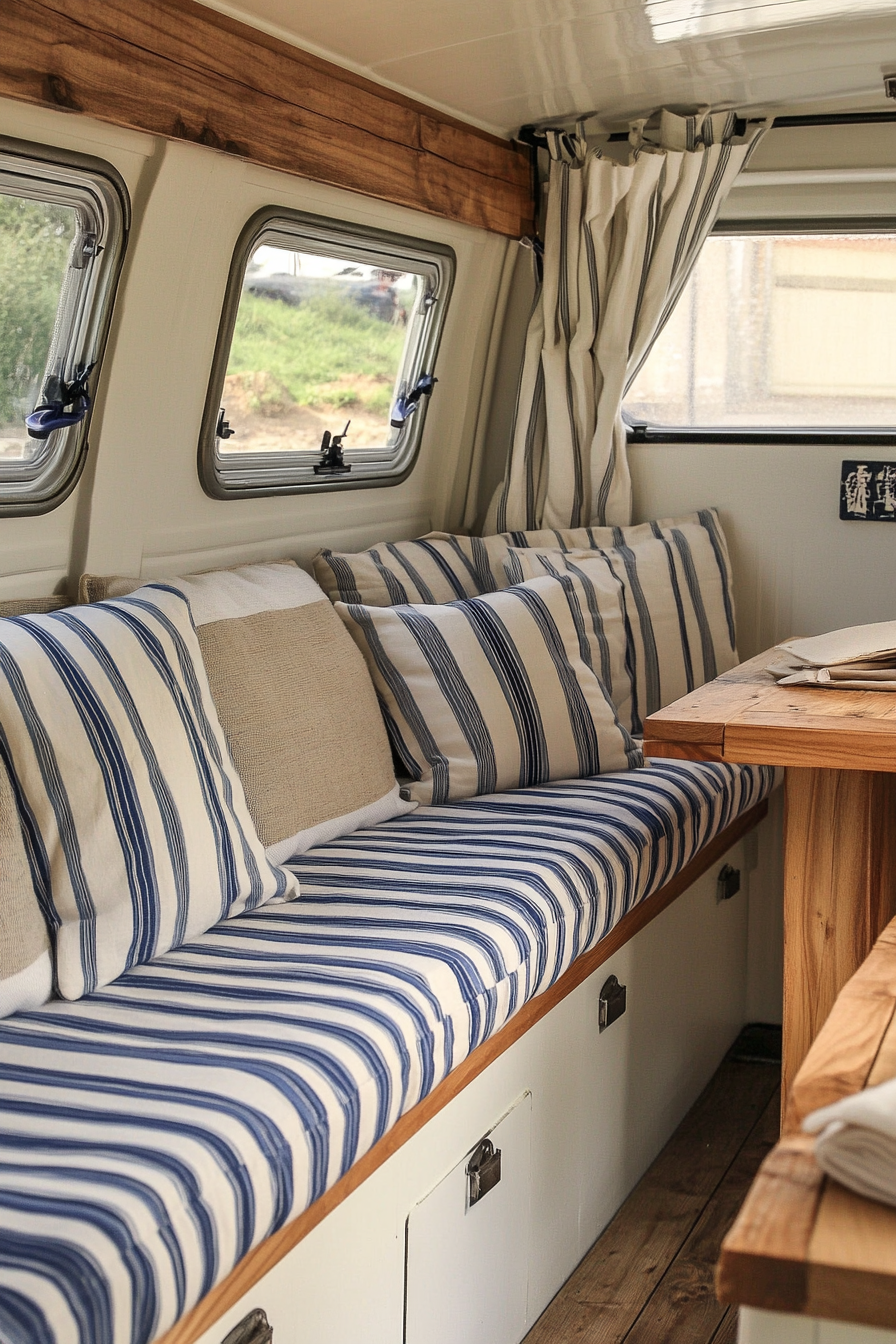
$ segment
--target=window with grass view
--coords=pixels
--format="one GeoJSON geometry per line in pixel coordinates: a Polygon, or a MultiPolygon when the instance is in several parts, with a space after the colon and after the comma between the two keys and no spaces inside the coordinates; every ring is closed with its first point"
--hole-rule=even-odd
{"type": "Polygon", "coordinates": [[[56,505],[74,485],[83,462],[90,416],[125,238],[128,207],[124,189],[111,168],[79,157],[75,162],[45,160],[8,147],[0,151],[0,513],[38,513],[56,505]]]}
{"type": "Polygon", "coordinates": [[[401,417],[399,404],[433,368],[437,338],[450,282],[450,258],[391,243],[345,228],[296,224],[293,237],[287,220],[265,221],[238,262],[231,280],[231,331],[222,330],[216,369],[221,395],[209,399],[205,436],[209,435],[214,412],[213,490],[248,492],[308,485],[325,488],[395,473],[406,466],[425,413],[425,396],[418,396],[412,414],[401,417]],[[344,471],[317,473],[325,435],[343,435],[344,471]]]}
{"type": "Polygon", "coordinates": [[[11,462],[27,460],[35,456],[42,442],[28,436],[25,420],[38,404],[48,371],[50,352],[72,245],[77,231],[77,211],[71,207],[0,193],[0,460],[11,462]]]}
{"type": "Polygon", "coordinates": [[[626,396],[624,408],[627,418],[659,427],[786,428],[817,427],[871,429],[896,427],[896,233],[838,233],[718,234],[710,237],[671,317],[626,396]]]}

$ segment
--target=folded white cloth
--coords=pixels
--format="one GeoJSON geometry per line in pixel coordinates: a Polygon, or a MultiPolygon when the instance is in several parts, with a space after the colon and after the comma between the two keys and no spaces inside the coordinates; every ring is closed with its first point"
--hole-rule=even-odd
{"type": "Polygon", "coordinates": [[[804,1131],[817,1134],[814,1151],[819,1165],[824,1172],[861,1195],[896,1207],[896,1078],[850,1096],[810,1114],[803,1122],[804,1131]]]}

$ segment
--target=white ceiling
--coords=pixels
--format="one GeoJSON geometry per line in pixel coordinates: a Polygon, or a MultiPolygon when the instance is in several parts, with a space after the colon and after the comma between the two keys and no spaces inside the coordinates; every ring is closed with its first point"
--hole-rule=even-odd
{"type": "Polygon", "coordinates": [[[896,0],[238,0],[204,0],[213,7],[500,134],[514,133],[521,124],[595,110],[610,124],[657,107],[699,103],[762,109],[822,102],[829,106],[896,107],[883,98],[882,74],[896,72],[896,0]]]}

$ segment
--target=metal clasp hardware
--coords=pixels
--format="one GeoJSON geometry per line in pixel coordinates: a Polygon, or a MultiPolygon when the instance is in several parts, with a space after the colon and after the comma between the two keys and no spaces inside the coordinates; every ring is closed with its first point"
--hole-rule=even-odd
{"type": "Polygon", "coordinates": [[[270,1324],[263,1309],[255,1308],[246,1315],[225,1337],[221,1344],[272,1344],[273,1336],[273,1329],[270,1324]]]}
{"type": "Polygon", "coordinates": [[[491,1140],[485,1137],[477,1146],[471,1156],[466,1169],[468,1180],[468,1207],[472,1207],[501,1181],[501,1150],[495,1148],[491,1140]]]}
{"type": "Polygon", "coordinates": [[[720,902],[732,899],[739,892],[741,884],[741,871],[726,863],[719,872],[717,880],[717,901],[720,902]]]}
{"type": "Polygon", "coordinates": [[[602,1032],[610,1025],[623,1015],[626,1010],[626,999],[627,995],[626,986],[620,984],[616,976],[610,976],[601,989],[599,997],[599,1031],[602,1032]]]}

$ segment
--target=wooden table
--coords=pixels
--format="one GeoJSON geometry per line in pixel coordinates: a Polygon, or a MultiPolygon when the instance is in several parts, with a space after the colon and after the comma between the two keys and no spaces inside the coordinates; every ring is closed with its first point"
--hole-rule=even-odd
{"type": "Polygon", "coordinates": [[[784,889],[784,1033],[782,1077],[784,1097],[843,985],[864,961],[879,933],[896,913],[896,693],[822,690],[779,686],[764,669],[773,656],[769,651],[725,674],[650,717],[645,724],[645,755],[786,766],[784,889]]]}
{"type": "Polygon", "coordinates": [[[760,1168],[735,1223],[724,1240],[716,1277],[717,1294],[722,1302],[893,1329],[896,1325],[896,1209],[853,1193],[822,1173],[813,1155],[814,1137],[801,1133],[801,1122],[811,1111],[896,1076],[896,920],[889,925],[858,972],[848,981],[798,1073],[785,1109],[782,1137],[760,1168]]]}

